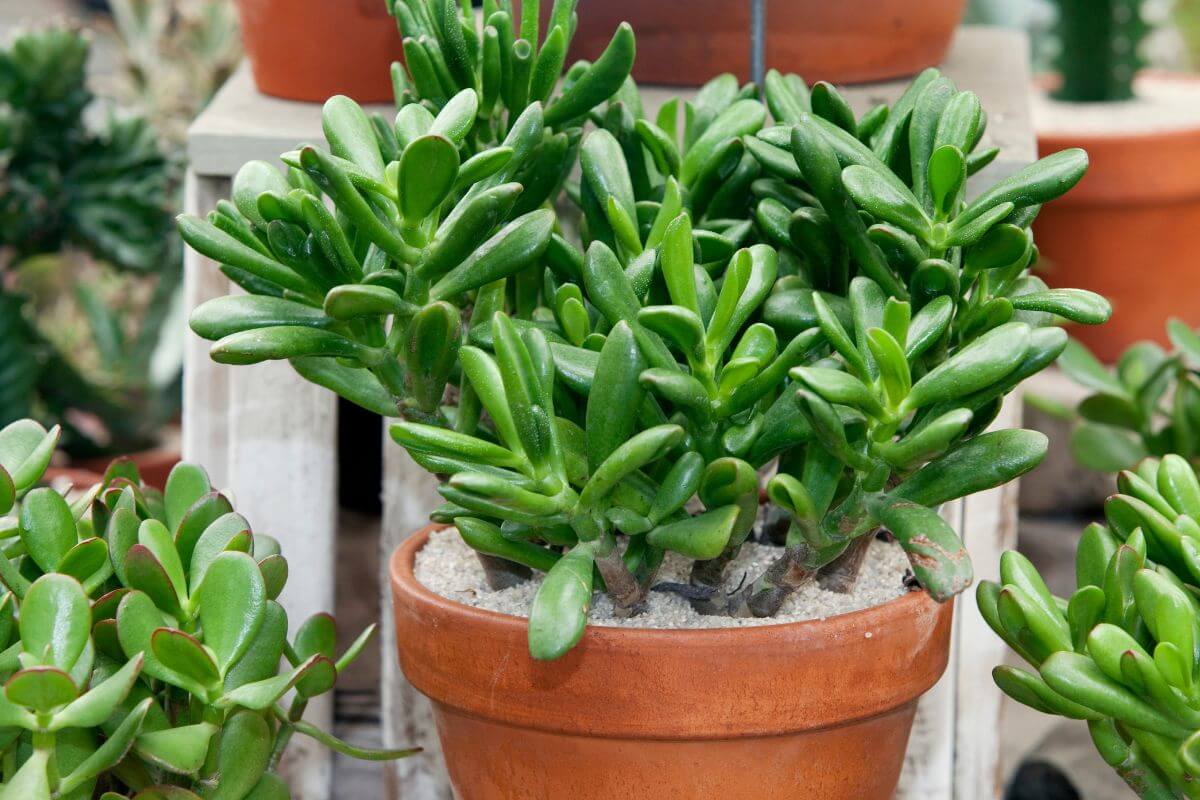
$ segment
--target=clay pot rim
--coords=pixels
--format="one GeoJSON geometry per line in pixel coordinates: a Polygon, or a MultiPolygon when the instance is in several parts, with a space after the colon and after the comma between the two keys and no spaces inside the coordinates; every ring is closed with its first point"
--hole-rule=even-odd
{"type": "MultiPolygon", "coordinates": [[[[833,627],[850,628],[862,627],[854,623],[878,616],[877,624],[885,624],[892,619],[914,613],[922,606],[939,607],[925,589],[907,592],[882,604],[826,617],[748,626],[730,626],[706,628],[650,628],[602,625],[589,622],[583,638],[610,639],[616,641],[634,639],[647,644],[669,642],[677,645],[682,642],[703,645],[705,641],[761,631],[770,631],[787,628],[797,631],[814,631],[833,627]]],[[[389,571],[393,587],[401,587],[419,601],[440,611],[461,615],[472,621],[526,630],[528,618],[471,606],[443,596],[427,587],[415,577],[415,554],[423,548],[431,533],[452,526],[431,523],[412,534],[394,551],[390,559],[389,571]]]]}
{"type": "Polygon", "coordinates": [[[535,661],[528,656],[526,618],[474,608],[440,596],[418,582],[413,571],[415,556],[436,526],[430,525],[411,535],[390,558],[391,591],[401,669],[413,686],[436,703],[462,714],[524,728],[586,736],[662,740],[755,738],[834,728],[893,712],[913,702],[937,682],[948,662],[953,603],[937,604],[926,592],[911,592],[876,607],[815,620],[711,629],[659,629],[588,626],[578,645],[557,661],[535,661]],[[613,675],[638,676],[638,691],[613,691],[613,675]],[[708,702],[697,704],[695,691],[679,688],[678,676],[707,687],[708,702]],[[743,703],[746,697],[774,697],[770,703],[743,703]]]}

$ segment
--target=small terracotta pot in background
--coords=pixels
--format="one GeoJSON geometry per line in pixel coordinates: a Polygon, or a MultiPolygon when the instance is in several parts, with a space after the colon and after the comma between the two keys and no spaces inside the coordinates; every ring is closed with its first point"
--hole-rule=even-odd
{"type": "MultiPolygon", "coordinates": [[[[179,450],[169,447],[163,447],[133,453],[128,456],[136,465],[144,483],[159,489],[164,489],[170,472],[181,459],[179,450]]],[[[98,457],[72,460],[65,466],[51,466],[46,470],[45,479],[50,482],[61,479],[79,487],[90,486],[101,481],[104,473],[113,459],[109,457],[98,457]]]]}
{"type": "Polygon", "coordinates": [[[1071,147],[1082,147],[1089,153],[1089,172],[1073,190],[1044,207],[1034,224],[1034,235],[1046,267],[1039,272],[1051,286],[1086,288],[1102,294],[1113,303],[1113,316],[1104,326],[1072,326],[1070,332],[1104,361],[1113,363],[1130,344],[1147,338],[1165,344],[1165,320],[1177,316],[1193,327],[1200,325],[1200,237],[1200,126],[1138,133],[1038,134],[1040,157],[1071,147]]]}
{"type": "Polygon", "coordinates": [[[392,98],[389,64],[402,58],[402,45],[395,21],[388,15],[384,0],[236,0],[245,50],[251,65],[256,85],[263,93],[287,99],[322,102],[332,95],[345,94],[360,102],[385,102],[392,98]]]}
{"type": "Polygon", "coordinates": [[[430,526],[409,538],[392,556],[391,577],[400,664],[409,681],[431,701],[451,781],[459,800],[613,800],[663,800],[667,798],[719,798],[723,800],[888,800],[897,785],[918,698],[936,682],[947,665],[953,606],[936,604],[924,593],[910,593],[882,606],[821,620],[740,628],[689,630],[659,630],[590,626],[577,647],[555,662],[534,662],[527,651],[526,619],[473,608],[443,598],[418,583],[413,572],[414,557],[436,526],[430,526]]]}
{"type": "MultiPolygon", "coordinates": [[[[941,61],[964,11],[965,0],[768,0],[766,10],[766,67],[799,74],[810,83],[820,80],[842,83],[872,82],[912,75],[941,61]]],[[[599,2],[583,1],[578,8],[579,28],[572,45],[572,57],[594,59],[603,49],[620,21],[629,21],[638,37],[634,77],[641,82],[674,85],[698,85],[719,73],[732,72],[747,81],[750,62],[750,3],[720,0],[606,0],[599,2]]]]}

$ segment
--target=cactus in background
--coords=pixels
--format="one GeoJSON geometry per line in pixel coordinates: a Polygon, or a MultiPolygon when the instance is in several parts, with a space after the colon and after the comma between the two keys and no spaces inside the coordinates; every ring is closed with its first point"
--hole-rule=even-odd
{"type": "Polygon", "coordinates": [[[1096,102],[1128,99],[1133,96],[1132,82],[1143,62],[1139,52],[1139,46],[1150,29],[1141,16],[1142,0],[1056,0],[1058,11],[1057,27],[1059,46],[1057,62],[1062,78],[1062,84],[1055,94],[1060,99],[1077,102],[1096,102]]]}
{"type": "Polygon", "coordinates": [[[1004,665],[992,671],[997,684],[1014,699],[1040,711],[1086,721],[1099,753],[1140,797],[1166,800],[1200,798],[1200,663],[1197,658],[1200,625],[1200,482],[1184,457],[1172,454],[1159,459],[1146,459],[1134,470],[1120,473],[1117,493],[1105,503],[1106,524],[1092,524],[1083,533],[1076,556],[1077,589],[1069,600],[1053,596],[1029,561],[1016,552],[1005,553],[1001,563],[1001,583],[982,582],[978,590],[979,609],[988,623],[1016,652],[1037,669],[1037,674],[1004,665]]]}

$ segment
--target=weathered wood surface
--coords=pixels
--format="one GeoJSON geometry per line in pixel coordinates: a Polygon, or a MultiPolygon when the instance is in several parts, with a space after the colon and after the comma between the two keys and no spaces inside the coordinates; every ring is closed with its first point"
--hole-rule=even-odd
{"type": "MultiPolygon", "coordinates": [[[[239,511],[250,520],[256,531],[278,538],[289,563],[290,580],[279,600],[287,610],[291,631],[314,613],[334,610],[334,546],[336,539],[337,470],[335,396],[303,380],[286,363],[272,362],[237,369],[214,363],[208,356],[209,343],[189,333],[185,353],[183,456],[206,466],[215,485],[232,494],[239,511]]],[[[281,768],[291,784],[295,800],[328,800],[332,790],[332,755],[308,737],[295,737],[281,768]]],[[[188,309],[229,291],[229,283],[212,263],[189,250],[185,264],[185,299],[188,309]]],[[[203,214],[229,192],[229,176],[201,176],[192,171],[187,178],[187,210],[203,214]]],[[[333,697],[327,696],[311,701],[305,718],[328,730],[333,724],[333,697]]]]}
{"type": "MultiPolygon", "coordinates": [[[[184,455],[207,464],[217,484],[231,488],[258,529],[281,538],[293,570],[286,603],[294,625],[315,608],[332,608],[336,486],[335,413],[332,397],[306,384],[282,365],[229,369],[210,363],[207,343],[189,334],[185,366],[184,455]]],[[[981,800],[995,795],[995,718],[1000,698],[987,676],[993,660],[971,599],[962,599],[957,610],[955,653],[945,679],[922,704],[904,785],[922,789],[908,796],[934,800],[981,800]]],[[[396,668],[386,567],[392,549],[422,524],[437,500],[432,483],[399,448],[385,441],[384,517],[379,584],[382,600],[381,677],[383,738],[386,745],[425,744],[429,753],[385,770],[388,797],[403,800],[448,800],[451,796],[439,759],[426,701],[409,688],[396,668]]],[[[320,106],[259,96],[244,65],[194,124],[188,141],[191,164],[186,203],[188,211],[203,213],[228,194],[230,175],[249,159],[273,160],[300,142],[321,142],[320,106]]],[[[990,29],[962,29],[942,67],[960,86],[978,92],[991,120],[984,144],[1001,146],[1004,152],[975,182],[994,180],[1015,172],[1034,158],[1035,148],[1028,108],[1026,43],[1020,34],[990,29]]],[[[957,520],[975,554],[978,575],[988,578],[991,560],[1014,530],[1009,488],[946,510],[957,520]]],[[[185,269],[188,308],[227,291],[227,283],[213,265],[189,252],[185,269]]],[[[328,760],[304,753],[305,776],[294,776],[297,798],[328,798],[328,760]]],[[[846,96],[858,112],[898,97],[905,81],[846,88],[846,96]]],[[[676,92],[646,88],[646,105],[651,111],[676,92]]]]}

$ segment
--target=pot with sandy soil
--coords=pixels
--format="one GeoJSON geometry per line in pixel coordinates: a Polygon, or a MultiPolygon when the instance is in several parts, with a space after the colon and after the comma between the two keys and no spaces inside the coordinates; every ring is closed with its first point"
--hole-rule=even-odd
{"type": "MultiPolygon", "coordinates": [[[[1065,193],[1087,168],[1083,152],[1062,152],[965,199],[967,178],[996,154],[978,147],[986,120],[977,97],[930,69],[894,105],[857,117],[835,88],[773,73],[759,101],[728,75],[715,78],[697,96],[681,132],[669,110],[651,124],[628,81],[633,33],[622,26],[602,59],[568,69],[562,93],[542,107],[536,68],[504,92],[421,98],[421,79],[409,75],[394,136],[344,97],[326,104],[330,146],[286,154],[287,178],[260,161],[245,167],[212,222],[184,218],[183,237],[248,289],[201,305],[190,320],[222,363],[288,359],[302,375],[397,421],[389,431],[419,465],[443,479],[433,520],[457,530],[409,540],[392,562],[400,662],[415,685],[435,699],[451,782],[463,800],[526,797],[698,797],[884,800],[894,791],[917,698],[946,665],[951,598],[972,582],[970,558],[939,506],[1019,477],[1044,457],[1046,438],[1030,430],[989,430],[1008,391],[1056,359],[1067,341],[1054,316],[1097,324],[1109,315],[1106,301],[1084,290],[1050,291],[1030,273],[1032,209],[1065,193]],[[439,595],[435,574],[456,576],[440,588],[472,591],[484,610],[439,595]]],[[[481,87],[511,78],[485,56],[475,62],[481,87]]],[[[567,19],[546,34],[541,52],[563,46],[567,19]]],[[[540,39],[533,16],[521,22],[529,43],[540,39]]]]}
{"type": "Polygon", "coordinates": [[[1174,314],[1193,326],[1200,324],[1200,297],[1193,289],[1193,278],[1200,253],[1193,244],[1200,221],[1200,81],[1190,75],[1143,73],[1136,77],[1138,44],[1145,27],[1138,18],[1140,1],[1114,0],[1103,3],[1060,1],[1061,87],[1035,97],[1034,116],[1042,156],[1077,146],[1088,150],[1092,167],[1077,189],[1061,202],[1043,210],[1034,227],[1045,262],[1044,277],[1052,285],[1084,286],[1107,296],[1113,303],[1114,317],[1110,325],[1075,332],[1103,361],[1112,362],[1133,342],[1146,338],[1166,344],[1161,321],[1174,314]]]}

